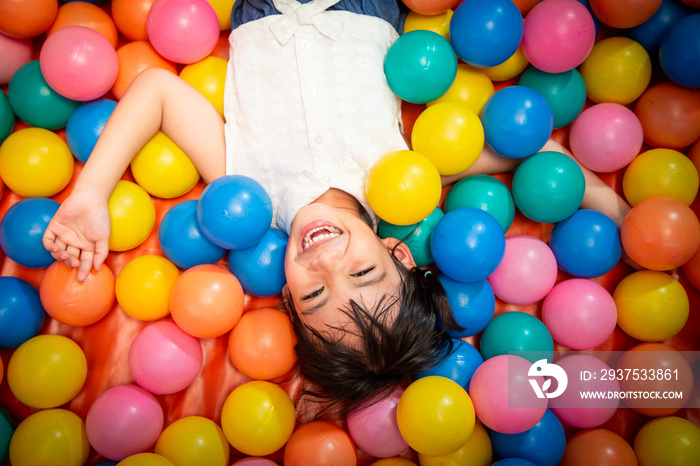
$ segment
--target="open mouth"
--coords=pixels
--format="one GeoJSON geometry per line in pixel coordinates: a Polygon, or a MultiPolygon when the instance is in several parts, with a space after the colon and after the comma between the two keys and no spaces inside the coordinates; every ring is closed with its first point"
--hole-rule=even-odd
{"type": "Polygon", "coordinates": [[[311,230],[307,232],[302,241],[302,251],[304,251],[315,245],[319,244],[337,237],[341,235],[343,231],[332,225],[325,225],[312,228],[311,230]]]}

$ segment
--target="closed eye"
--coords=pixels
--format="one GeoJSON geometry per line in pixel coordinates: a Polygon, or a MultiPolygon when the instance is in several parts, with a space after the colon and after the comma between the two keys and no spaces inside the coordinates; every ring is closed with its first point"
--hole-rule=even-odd
{"type": "Polygon", "coordinates": [[[369,268],[368,268],[357,273],[350,275],[353,277],[360,277],[365,275],[373,271],[376,268],[373,266],[369,268]]]}
{"type": "Polygon", "coordinates": [[[302,297],[301,299],[302,301],[306,301],[314,298],[320,295],[322,292],[324,288],[322,287],[309,294],[302,297]]]}

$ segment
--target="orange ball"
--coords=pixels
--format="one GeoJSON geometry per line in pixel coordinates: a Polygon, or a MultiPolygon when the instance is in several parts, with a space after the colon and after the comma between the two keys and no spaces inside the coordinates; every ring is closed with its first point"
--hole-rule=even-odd
{"type": "Polygon", "coordinates": [[[148,39],[146,27],[147,16],[149,11],[155,0],[112,0],[111,5],[112,17],[117,28],[129,41],[144,41],[148,39]]]}
{"type": "Polygon", "coordinates": [[[567,441],[564,454],[559,466],[586,466],[590,465],[603,466],[637,466],[638,462],[632,446],[619,435],[609,430],[601,428],[596,428],[582,431],[574,435],[567,441]]]}
{"type": "Polygon", "coordinates": [[[175,282],[170,294],[169,304],[171,315],[176,324],[186,333],[199,338],[214,338],[222,335],[231,330],[241,317],[244,301],[244,294],[238,279],[229,271],[216,265],[208,264],[202,264],[190,268],[181,274],[175,282]]]}
{"type": "Polygon", "coordinates": [[[643,129],[645,142],[653,147],[673,149],[680,150],[692,144],[700,138],[700,89],[692,89],[670,82],[663,82],[648,88],[640,97],[634,108],[634,112],[639,119],[643,129]]]}
{"type": "Polygon", "coordinates": [[[357,466],[357,450],[349,434],[343,429],[335,424],[325,421],[313,421],[299,427],[289,438],[284,451],[284,466],[301,466],[327,464],[332,464],[338,466],[357,466]]]}
{"type": "Polygon", "coordinates": [[[102,265],[99,271],[92,270],[84,282],[78,282],[77,277],[77,269],[68,267],[64,262],[57,261],[47,268],[39,287],[40,299],[47,313],[56,320],[64,324],[76,327],[88,326],[102,319],[111,309],[115,300],[115,278],[113,273],[107,265],[102,265]]]}
{"type": "Polygon", "coordinates": [[[700,245],[700,222],[691,208],[676,199],[661,197],[653,197],[642,201],[633,207],[624,220],[620,230],[622,246],[632,260],[641,266],[650,270],[663,271],[669,270],[682,266],[691,259],[700,245]]]}
{"type": "Polygon", "coordinates": [[[293,367],[297,359],[294,349],[296,339],[289,316],[285,313],[273,308],[261,308],[249,311],[243,314],[231,332],[228,341],[228,352],[234,366],[243,374],[253,379],[262,380],[270,380],[281,376],[289,372],[293,367]]]}
{"type": "Polygon", "coordinates": [[[58,9],[58,0],[2,0],[0,3],[0,32],[10,37],[23,38],[29,38],[37,36],[46,31],[51,25],[56,17],[58,9]]]}
{"type": "Polygon", "coordinates": [[[692,286],[699,290],[700,290],[700,247],[697,252],[683,265],[682,269],[685,276],[692,286]]]}
{"type": "Polygon", "coordinates": [[[143,40],[131,42],[124,45],[117,50],[117,57],[119,65],[117,76],[114,84],[112,88],[112,92],[117,100],[121,99],[126,90],[136,76],[142,71],[148,68],[163,68],[177,75],[177,69],[175,65],[158,54],[148,41],[143,40]]]}
{"type": "Polygon", "coordinates": [[[594,14],[600,21],[609,26],[622,29],[634,27],[639,25],[651,18],[658,9],[663,0],[590,0],[589,5],[594,14]]]}
{"type": "Polygon", "coordinates": [[[77,25],[87,27],[96,31],[108,39],[112,46],[116,47],[118,39],[118,34],[117,29],[110,15],[104,10],[95,4],[83,1],[66,3],[59,7],[56,19],[46,33],[47,37],[57,30],[63,27],[77,25]]]}
{"type": "Polygon", "coordinates": [[[419,14],[426,15],[437,15],[455,7],[461,1],[457,0],[402,0],[405,5],[411,10],[419,14]]]}

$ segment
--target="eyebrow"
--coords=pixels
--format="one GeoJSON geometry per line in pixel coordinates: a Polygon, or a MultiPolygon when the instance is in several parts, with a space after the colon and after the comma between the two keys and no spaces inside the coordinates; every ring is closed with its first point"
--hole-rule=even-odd
{"type": "MultiPolygon", "coordinates": [[[[385,280],[387,276],[387,272],[383,271],[382,273],[368,280],[364,281],[360,281],[353,284],[353,288],[357,289],[366,287],[381,283],[385,280]]],[[[328,301],[328,297],[325,297],[308,309],[302,311],[301,313],[304,315],[311,315],[313,314],[326,305],[328,301]]]]}

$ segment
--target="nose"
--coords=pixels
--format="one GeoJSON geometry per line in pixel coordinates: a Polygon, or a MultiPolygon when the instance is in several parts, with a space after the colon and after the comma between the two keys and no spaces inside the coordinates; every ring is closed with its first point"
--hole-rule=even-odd
{"type": "Polygon", "coordinates": [[[329,250],[321,251],[311,260],[309,265],[313,270],[331,272],[340,266],[342,256],[342,252],[336,249],[331,249],[329,250]]]}

